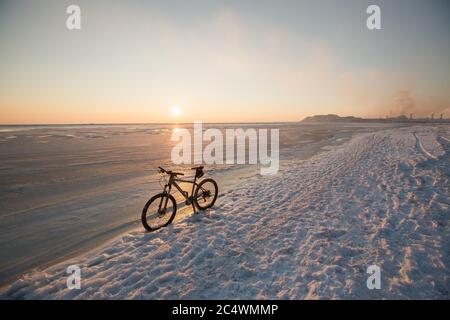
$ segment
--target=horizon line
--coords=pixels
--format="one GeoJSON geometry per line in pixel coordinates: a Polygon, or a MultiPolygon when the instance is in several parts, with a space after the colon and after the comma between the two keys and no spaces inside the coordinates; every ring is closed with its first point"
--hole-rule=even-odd
{"type": "MultiPolygon", "coordinates": [[[[140,125],[176,125],[191,124],[197,121],[202,121],[200,120],[195,120],[191,122],[91,122],[69,123],[12,123],[10,124],[0,123],[0,126],[60,126],[65,125],[69,126],[82,125],[140,125]]],[[[294,123],[301,122],[305,119],[309,117],[324,115],[336,115],[340,117],[352,117],[352,115],[346,115],[342,116],[337,114],[313,114],[315,115],[306,116],[299,120],[273,121],[229,121],[217,122],[219,121],[204,122],[202,123],[213,124],[236,124],[243,123],[241,124],[256,123],[294,123]]],[[[367,120],[381,120],[385,118],[368,118],[353,116],[359,118],[367,120]]]]}
{"type": "MultiPolygon", "coordinates": [[[[197,121],[190,122],[110,122],[88,123],[29,123],[23,124],[25,123],[4,124],[0,123],[0,126],[60,126],[64,125],[68,126],[85,125],[83,126],[94,125],[178,125],[191,124],[197,121]]],[[[295,123],[303,121],[301,119],[296,121],[252,121],[244,122],[240,121],[234,122],[230,121],[220,122],[202,122],[209,124],[238,124],[243,123],[241,124],[256,123],[295,123]]]]}

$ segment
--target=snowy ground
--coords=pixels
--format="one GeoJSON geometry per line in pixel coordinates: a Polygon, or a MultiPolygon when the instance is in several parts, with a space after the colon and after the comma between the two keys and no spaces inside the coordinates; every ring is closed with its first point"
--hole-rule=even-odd
{"type": "Polygon", "coordinates": [[[450,127],[413,127],[363,134],[344,144],[299,163],[273,177],[258,177],[248,180],[219,199],[216,209],[197,215],[191,215],[158,232],[146,234],[140,229],[124,236],[102,249],[42,271],[36,271],[15,282],[3,292],[2,298],[49,299],[110,299],[114,298],[151,299],[279,298],[285,299],[322,298],[433,298],[449,299],[450,254],[449,211],[449,175],[450,127]],[[67,290],[65,268],[74,263],[81,267],[81,290],[67,290]],[[368,290],[366,286],[366,268],[373,263],[381,268],[381,290],[368,290]]]}

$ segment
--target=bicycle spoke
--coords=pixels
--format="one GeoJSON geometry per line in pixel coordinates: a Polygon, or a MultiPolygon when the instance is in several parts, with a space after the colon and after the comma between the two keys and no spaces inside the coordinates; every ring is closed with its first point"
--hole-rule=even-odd
{"type": "Polygon", "coordinates": [[[162,197],[151,204],[148,209],[146,219],[148,225],[152,228],[156,229],[167,224],[172,215],[173,208],[170,202],[168,204],[168,197],[162,197]]]}

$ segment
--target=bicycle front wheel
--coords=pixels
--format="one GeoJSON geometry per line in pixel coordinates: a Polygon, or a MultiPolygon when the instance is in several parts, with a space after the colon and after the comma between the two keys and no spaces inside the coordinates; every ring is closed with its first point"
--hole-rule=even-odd
{"type": "Polygon", "coordinates": [[[144,207],[142,213],[141,220],[144,227],[147,231],[151,232],[159,229],[166,226],[172,222],[175,216],[177,208],[175,200],[173,196],[169,194],[162,193],[156,195],[149,200],[144,207]]]}
{"type": "Polygon", "coordinates": [[[201,210],[204,210],[212,207],[217,199],[218,193],[218,187],[216,182],[212,179],[206,179],[201,181],[195,191],[194,198],[195,205],[201,210]]]}

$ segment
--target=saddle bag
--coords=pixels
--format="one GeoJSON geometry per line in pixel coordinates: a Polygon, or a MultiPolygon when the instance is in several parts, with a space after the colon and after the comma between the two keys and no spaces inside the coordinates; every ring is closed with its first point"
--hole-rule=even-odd
{"type": "Polygon", "coordinates": [[[195,176],[197,179],[202,177],[204,174],[203,169],[198,168],[197,167],[195,176]]]}

